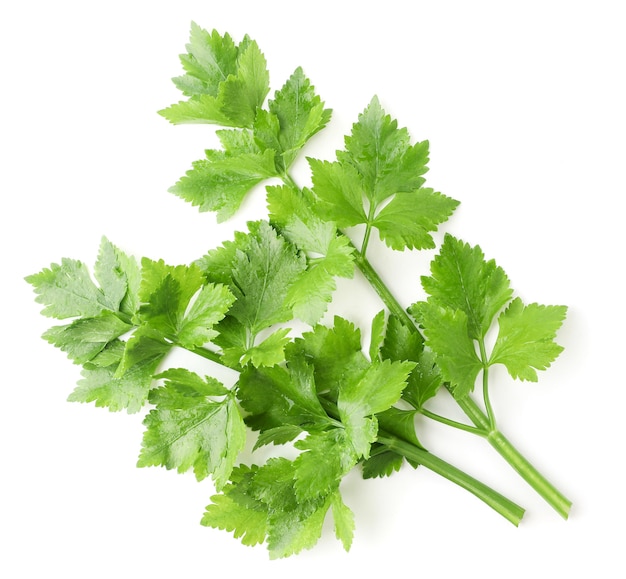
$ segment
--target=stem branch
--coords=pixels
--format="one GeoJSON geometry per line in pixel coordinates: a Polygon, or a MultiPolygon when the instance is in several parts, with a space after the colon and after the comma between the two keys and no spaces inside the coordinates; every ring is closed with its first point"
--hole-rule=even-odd
{"type": "Polygon", "coordinates": [[[489,419],[470,397],[466,397],[456,400],[460,407],[478,428],[488,428],[489,432],[487,439],[491,445],[522,478],[549,504],[565,519],[567,520],[572,503],[529,462],[499,430],[489,428],[489,419]]]}

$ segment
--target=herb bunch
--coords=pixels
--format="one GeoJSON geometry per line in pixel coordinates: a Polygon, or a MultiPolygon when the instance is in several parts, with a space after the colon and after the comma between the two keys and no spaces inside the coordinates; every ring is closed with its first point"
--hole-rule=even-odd
{"type": "Polygon", "coordinates": [[[172,123],[217,124],[220,149],[209,149],[170,191],[222,222],[236,213],[246,195],[265,183],[268,214],[190,264],[172,265],[146,257],[138,261],[103,237],[92,273],[82,262],[68,258],[28,277],[46,316],[65,321],[42,336],[82,367],[82,378],[68,399],[133,414],[147,407],[138,467],[159,466],[212,479],[216,491],[202,518],[202,524],[231,532],[246,545],[266,544],[272,558],[289,556],[314,546],[330,511],[338,540],[349,550],[355,526],[354,516],[341,494],[341,480],[357,467],[365,478],[390,476],[404,466],[427,468],[470,492],[517,526],[525,511],[504,496],[427,450],[416,433],[417,414],[482,437],[562,516],[567,518],[571,502],[528,462],[501,433],[489,396],[491,366],[502,364],[514,379],[536,381],[563,349],[554,341],[567,313],[564,306],[525,304],[514,294],[504,270],[475,247],[447,233],[422,282],[427,298],[403,309],[366,256],[373,233],[392,250],[436,249],[433,233],[451,216],[459,202],[424,185],[429,155],[428,141],[412,143],[408,131],[389,116],[375,96],[360,114],[333,161],[308,158],[312,186],[301,187],[289,172],[309,140],[329,123],[332,115],[300,67],[268,101],[270,89],[266,60],[258,45],[247,36],[240,42],[192,23],[190,41],[180,58],[184,73],[173,81],[186,98],[159,112],[172,123]],[[339,277],[351,278],[357,268],[380,296],[383,308],[371,321],[370,343],[364,346],[358,326],[339,315],[323,324],[339,277]],[[228,388],[217,379],[167,364],[170,352],[182,348],[238,373],[235,385],[228,388]],[[258,465],[243,452],[249,436],[255,448],[286,445],[298,452],[296,458],[273,457],[258,465]],[[469,419],[464,424],[429,410],[429,400],[448,391],[469,419]],[[482,405],[474,400],[474,390],[481,390],[482,405]],[[485,337],[494,332],[493,346],[485,337]]]}

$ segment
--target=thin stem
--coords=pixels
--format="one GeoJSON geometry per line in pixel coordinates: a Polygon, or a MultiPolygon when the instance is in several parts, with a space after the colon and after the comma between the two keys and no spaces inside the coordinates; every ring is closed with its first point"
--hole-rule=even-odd
{"type": "Polygon", "coordinates": [[[413,331],[417,332],[413,321],[406,311],[397,301],[377,272],[374,269],[364,255],[351,243],[354,250],[355,262],[358,268],[370,284],[376,291],[391,313],[400,319],[405,326],[413,331]]]}
{"type": "Polygon", "coordinates": [[[220,354],[203,347],[197,347],[193,348],[181,346],[180,344],[176,344],[180,347],[184,349],[216,363],[227,368],[232,369],[228,366],[222,361],[220,354]]]}
{"type": "Polygon", "coordinates": [[[484,437],[488,436],[489,432],[480,428],[462,423],[448,418],[432,412],[424,408],[420,408],[419,412],[426,417],[454,428],[484,437]]]}
{"type": "Polygon", "coordinates": [[[489,372],[488,359],[484,339],[479,339],[479,345],[482,364],[483,362],[482,379],[483,398],[490,426],[490,430],[495,430],[496,427],[495,416],[489,397],[489,372]]]}
{"type": "Polygon", "coordinates": [[[285,172],[281,177],[282,180],[284,184],[298,191],[300,190],[300,188],[292,177],[288,172],[285,172]]]}
{"type": "Polygon", "coordinates": [[[363,256],[365,256],[371,233],[371,228],[372,230],[371,224],[368,222],[366,225],[366,227],[364,235],[360,252],[363,256]]]}
{"type": "Polygon", "coordinates": [[[365,259],[366,252],[368,245],[372,229],[372,220],[373,222],[376,207],[374,203],[370,202],[366,227],[362,244],[360,253],[365,259]]]}
{"type": "Polygon", "coordinates": [[[525,512],[523,508],[481,482],[427,451],[400,439],[383,431],[378,432],[378,442],[385,445],[389,449],[411,460],[416,462],[465,489],[477,497],[516,526],[518,526],[525,512]]]}

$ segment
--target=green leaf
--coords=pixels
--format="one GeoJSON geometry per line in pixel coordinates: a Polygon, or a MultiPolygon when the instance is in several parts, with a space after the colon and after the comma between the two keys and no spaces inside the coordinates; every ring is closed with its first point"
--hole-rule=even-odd
{"type": "Polygon", "coordinates": [[[231,483],[226,486],[222,494],[212,497],[213,503],[208,506],[202,521],[203,525],[234,531],[235,537],[241,537],[244,544],[254,544],[266,540],[271,559],[287,557],[314,546],[321,536],[324,520],[331,505],[332,498],[328,497],[313,501],[298,502],[294,490],[294,464],[283,458],[269,460],[263,467],[241,468],[235,469],[231,483]]]}
{"type": "Polygon", "coordinates": [[[334,528],[337,539],[341,541],[345,550],[349,552],[353,539],[355,526],[354,515],[350,508],[344,503],[339,492],[337,491],[331,495],[331,506],[334,522],[334,528]]]}
{"type": "Polygon", "coordinates": [[[240,375],[238,394],[242,406],[247,413],[246,423],[254,429],[263,432],[289,425],[296,426],[301,429],[313,429],[327,426],[330,420],[319,402],[312,367],[306,363],[304,357],[299,355],[291,355],[286,367],[277,366],[254,369],[248,366],[240,375]]]}
{"type": "Polygon", "coordinates": [[[221,284],[205,283],[205,279],[199,267],[195,265],[187,266],[168,266],[162,260],[157,262],[144,258],[142,262],[142,281],[140,293],[143,303],[139,310],[139,318],[141,325],[151,337],[160,337],[172,343],[176,343],[189,348],[203,345],[216,336],[216,331],[212,328],[225,316],[235,299],[227,287],[221,284]]]}
{"type": "Polygon", "coordinates": [[[233,532],[235,538],[241,539],[242,545],[253,546],[264,542],[267,534],[267,508],[263,503],[250,499],[242,503],[242,495],[239,491],[239,485],[250,480],[258,469],[255,465],[251,468],[241,464],[233,470],[230,483],[224,488],[222,493],[211,496],[211,503],[207,506],[201,521],[202,526],[220,529],[229,532],[233,532]]]}
{"type": "Polygon", "coordinates": [[[192,349],[203,345],[217,335],[213,327],[223,318],[233,302],[234,297],[225,286],[218,284],[205,284],[205,279],[199,266],[169,266],[161,260],[156,262],[145,257],[142,261],[142,277],[139,293],[142,303],[135,318],[137,328],[128,340],[121,362],[116,371],[116,376],[120,377],[136,364],[149,360],[161,359],[176,345],[192,349]]]}
{"type": "Polygon", "coordinates": [[[410,329],[404,324],[400,320],[397,316],[390,314],[387,321],[385,332],[384,340],[381,346],[380,351],[382,358],[398,361],[410,360],[417,361],[423,349],[423,339],[419,333],[410,329]]]}
{"type": "Polygon", "coordinates": [[[129,371],[136,365],[154,361],[159,362],[163,360],[173,347],[173,343],[167,339],[158,331],[147,325],[144,325],[137,328],[126,342],[121,360],[116,370],[115,376],[120,379],[125,373],[129,371]]]}
{"type": "Polygon", "coordinates": [[[92,402],[116,412],[125,408],[129,412],[137,412],[145,402],[152,379],[152,373],[162,357],[153,351],[148,354],[143,348],[141,356],[136,358],[137,367],[127,376],[121,379],[121,369],[127,366],[123,363],[125,344],[119,339],[134,328],[132,322],[137,314],[140,290],[140,271],[135,259],[126,255],[103,237],[94,270],[95,284],[86,266],[77,260],[63,259],[60,265],[56,264],[25,279],[34,286],[38,295],[36,300],[46,306],[42,314],[61,319],[78,318],[69,324],[51,328],[44,333],[44,338],[65,352],[76,363],[84,365],[83,378],[69,398],[71,401],[92,402]]]}
{"type": "Polygon", "coordinates": [[[255,450],[269,444],[280,445],[285,444],[294,440],[303,432],[302,428],[296,425],[287,424],[285,425],[267,429],[259,432],[254,448],[255,450]]]}
{"type": "Polygon", "coordinates": [[[457,206],[458,202],[432,190],[422,187],[428,159],[428,142],[411,144],[407,129],[399,129],[395,120],[385,113],[375,97],[353,126],[352,133],[345,140],[345,150],[337,152],[337,162],[327,162],[309,159],[312,172],[313,189],[318,201],[315,208],[320,217],[336,222],[338,227],[350,227],[362,224],[377,228],[381,239],[390,247],[396,250],[434,248],[434,241],[430,233],[436,230],[439,224],[447,220],[457,206]]]}
{"type": "Polygon", "coordinates": [[[287,301],[287,295],[290,286],[306,267],[305,259],[266,222],[258,222],[247,239],[247,246],[242,250],[235,251],[232,267],[231,290],[237,298],[229,313],[254,334],[277,323],[290,321],[292,313],[287,301]]]}
{"type": "Polygon", "coordinates": [[[291,165],[302,148],[311,137],[325,127],[331,118],[331,110],[325,109],[323,103],[301,68],[297,68],[282,88],[275,93],[274,99],[269,101],[269,111],[278,121],[279,130],[278,137],[278,151],[282,158],[281,168],[286,171],[291,165]]]}
{"type": "Polygon", "coordinates": [[[294,307],[290,298],[291,285],[295,284],[306,268],[306,258],[265,221],[249,223],[249,234],[236,234],[235,239],[208,253],[199,263],[207,279],[228,284],[236,299],[223,322],[217,328],[221,335],[215,340],[223,349],[226,363],[236,368],[243,364],[250,362],[260,365],[284,360],[283,351],[286,342],[286,333],[284,329],[278,330],[268,338],[267,343],[257,343],[256,339],[260,332],[275,325],[292,319],[294,307]]]}
{"type": "Polygon", "coordinates": [[[261,52],[256,42],[246,37],[239,47],[238,70],[236,76],[229,76],[219,88],[218,98],[222,103],[222,109],[229,121],[231,126],[242,127],[252,127],[257,113],[257,109],[261,107],[269,91],[269,75],[265,58],[261,52]]]}
{"type": "Polygon", "coordinates": [[[266,62],[256,43],[246,36],[237,47],[228,34],[221,36],[215,31],[209,33],[192,22],[190,41],[186,48],[188,53],[180,57],[186,75],[173,79],[176,86],[190,99],[175,104],[158,112],[164,117],[174,124],[185,123],[206,123],[237,127],[252,127],[257,109],[261,107],[269,90],[269,76],[266,66],[266,62]]]}
{"type": "Polygon", "coordinates": [[[369,366],[369,362],[363,354],[359,329],[350,322],[336,315],[332,329],[322,325],[315,326],[312,331],[304,333],[301,338],[295,339],[287,348],[287,357],[289,358],[297,354],[304,355],[311,363],[314,369],[315,382],[318,392],[330,392],[332,396],[336,398],[339,385],[349,380],[355,380],[362,376],[369,366]]]}
{"type": "Polygon", "coordinates": [[[313,190],[318,200],[315,209],[322,218],[335,222],[339,228],[355,226],[362,223],[366,223],[368,219],[363,206],[363,190],[360,177],[355,168],[350,165],[345,165],[338,162],[321,161],[310,158],[308,160],[312,173],[313,190]]]}
{"type": "Polygon", "coordinates": [[[420,188],[415,191],[397,193],[391,201],[382,209],[378,213],[371,224],[378,229],[380,237],[389,247],[396,250],[413,249],[431,249],[435,247],[435,243],[430,233],[437,230],[438,225],[446,221],[458,205],[457,201],[427,188],[420,188]]]}
{"type": "Polygon", "coordinates": [[[419,354],[416,366],[412,372],[407,383],[407,387],[403,393],[403,398],[416,408],[422,408],[426,401],[435,396],[443,383],[443,378],[437,363],[437,356],[430,350],[424,350],[419,354]]]}
{"type": "Polygon", "coordinates": [[[379,478],[387,477],[400,470],[404,462],[404,457],[392,451],[380,451],[375,443],[372,447],[373,451],[371,455],[367,460],[363,461],[363,466],[362,475],[364,479],[379,478]],[[373,452],[375,448],[377,452],[373,452]]]}
{"type": "Polygon", "coordinates": [[[490,365],[498,363],[504,364],[512,377],[530,381],[538,381],[536,370],[546,370],[561,352],[563,348],[554,341],[557,332],[565,318],[567,310],[566,306],[547,306],[536,304],[524,305],[520,299],[516,297],[498,319],[499,333],[489,361],[490,365]]]}
{"type": "Polygon", "coordinates": [[[454,310],[436,305],[432,303],[423,302],[413,309],[415,315],[424,328],[426,339],[426,344],[436,355],[436,361],[444,380],[450,383],[455,397],[462,398],[473,390],[478,373],[482,370],[483,365],[476,352],[475,343],[469,335],[467,314],[462,310],[454,310]]]}
{"type": "Polygon", "coordinates": [[[368,416],[385,411],[398,401],[403,390],[409,373],[416,365],[412,362],[392,362],[387,360],[377,363],[372,363],[367,369],[364,375],[355,380],[349,380],[341,388],[339,393],[338,406],[341,414],[347,417],[359,415],[368,416]]]}
{"type": "Polygon", "coordinates": [[[180,474],[192,468],[198,481],[212,475],[218,490],[226,484],[238,455],[245,443],[246,436],[244,423],[233,396],[228,395],[221,401],[212,400],[213,392],[221,392],[223,387],[213,378],[205,378],[206,384],[196,388],[196,382],[183,375],[183,383],[178,383],[178,374],[165,374],[168,378],[163,386],[150,392],[150,402],[156,406],[144,419],[145,430],[138,467],[163,466],[168,469],[177,469],[180,474]]]}
{"type": "Polygon", "coordinates": [[[333,275],[329,273],[321,263],[315,263],[302,272],[300,276],[289,289],[287,296],[288,303],[293,307],[293,316],[310,325],[316,324],[325,313],[331,301],[336,285],[333,275]]]}
{"type": "Polygon", "coordinates": [[[188,96],[196,94],[208,94],[216,96],[220,85],[229,75],[236,73],[236,66],[238,50],[233,40],[229,34],[220,35],[215,29],[210,33],[203,29],[192,21],[189,42],[186,46],[187,54],[180,55],[180,61],[187,75],[173,79],[178,88],[188,96]]]}
{"type": "Polygon", "coordinates": [[[290,511],[271,510],[269,518],[269,527],[267,543],[271,559],[285,558],[315,546],[321,536],[325,518],[330,506],[330,500],[327,500],[319,504],[305,504],[294,510],[290,511]]]}
{"type": "Polygon", "coordinates": [[[185,401],[189,401],[191,405],[195,404],[194,398],[203,397],[226,396],[231,392],[217,380],[207,376],[203,377],[185,368],[169,368],[155,377],[155,379],[166,379],[170,388],[160,388],[158,395],[154,392],[155,400],[157,397],[159,403],[163,408],[167,404],[166,400],[169,394],[173,395],[172,399],[175,406],[178,407],[185,401]]]}
{"type": "Polygon", "coordinates": [[[288,335],[290,330],[289,328],[282,328],[270,334],[267,338],[243,352],[239,359],[239,364],[243,366],[251,362],[255,367],[266,366],[272,366],[280,363],[285,360],[284,348],[289,341],[288,335]]]}
{"type": "Polygon", "coordinates": [[[264,543],[267,532],[267,514],[265,510],[257,510],[249,508],[236,501],[227,494],[218,494],[211,497],[212,503],[207,506],[201,521],[203,526],[222,530],[233,533],[234,538],[240,539],[243,545],[252,546],[264,543]]]}
{"type": "Polygon", "coordinates": [[[422,276],[422,284],[426,292],[430,295],[429,302],[454,310],[463,311],[467,318],[469,337],[478,340],[484,338],[495,315],[511,298],[512,293],[506,273],[492,260],[486,261],[483,253],[479,246],[472,247],[447,233],[439,253],[431,263],[431,277],[422,276]]]}
{"type": "Polygon", "coordinates": [[[339,236],[334,223],[321,220],[314,212],[311,206],[315,202],[311,192],[306,189],[302,191],[286,186],[280,187],[267,187],[270,218],[273,224],[278,227],[282,235],[300,250],[306,254],[308,266],[290,289],[288,299],[293,305],[295,316],[310,325],[316,324],[326,311],[336,287],[335,276],[352,277],[354,270],[352,248],[348,239],[344,235],[339,236]]]}
{"type": "Polygon", "coordinates": [[[127,255],[105,238],[102,238],[97,259],[94,268],[94,275],[100,286],[102,291],[108,298],[111,304],[115,304],[115,310],[130,317],[136,312],[139,304],[138,295],[141,277],[141,272],[136,260],[132,257],[127,255]]]}
{"type": "Polygon", "coordinates": [[[237,211],[246,195],[257,185],[267,179],[276,175],[273,151],[259,151],[233,152],[214,150],[205,151],[206,158],[193,163],[191,168],[169,191],[189,202],[203,212],[208,211],[216,212],[218,223],[229,218],[237,211]]]}
{"type": "Polygon", "coordinates": [[[295,447],[303,452],[294,461],[295,477],[294,488],[298,502],[302,502],[321,498],[333,493],[337,490],[341,479],[355,466],[358,458],[343,429],[335,428],[331,430],[313,434],[302,440],[296,442],[295,447]]]}
{"type": "Polygon", "coordinates": [[[388,409],[399,400],[406,383],[409,374],[414,367],[414,362],[393,362],[386,360],[370,365],[362,376],[348,381],[340,386],[337,404],[341,420],[346,427],[346,431],[358,455],[368,457],[370,444],[374,441],[378,426],[369,418],[388,409]]]}
{"type": "Polygon", "coordinates": [[[124,322],[112,312],[104,311],[96,317],[81,318],[68,325],[52,327],[44,333],[42,337],[55,346],[66,352],[69,358],[79,365],[91,360],[103,350],[110,343],[132,329],[131,325],[124,322]]]}
{"type": "Polygon", "coordinates": [[[386,319],[385,318],[385,310],[382,310],[376,314],[372,321],[369,354],[370,360],[375,361],[380,360],[380,350],[385,338],[386,319]]]}
{"type": "Polygon", "coordinates": [[[407,386],[403,392],[402,398],[416,408],[421,408],[425,402],[436,394],[443,381],[439,369],[436,365],[436,358],[433,352],[429,350],[424,350],[422,337],[419,332],[413,331],[400,321],[398,317],[390,315],[387,324],[383,343],[380,350],[382,358],[397,361],[409,360],[417,362],[407,381],[407,386]]]}
{"type": "Polygon", "coordinates": [[[69,401],[86,403],[95,402],[96,407],[105,407],[112,411],[120,411],[124,409],[130,414],[139,411],[146,402],[156,369],[161,360],[161,356],[146,357],[132,366],[121,377],[116,373],[123,351],[123,344],[119,343],[121,347],[108,346],[109,348],[85,365],[82,372],[83,377],[68,398],[69,401]]]}
{"type": "Polygon", "coordinates": [[[100,287],[96,286],[87,267],[81,261],[65,258],[58,264],[54,264],[38,273],[25,277],[26,281],[32,285],[37,295],[36,302],[45,305],[41,312],[45,316],[61,319],[76,317],[95,317],[106,311],[124,314],[123,318],[127,319],[133,313],[136,302],[138,267],[134,259],[128,257],[103,238],[98,259],[95,266],[96,280],[100,283],[100,287]]]}
{"type": "Polygon", "coordinates": [[[408,132],[405,128],[399,129],[397,122],[384,112],[377,98],[375,96],[366,109],[359,115],[358,122],[353,125],[351,135],[345,138],[345,151],[338,152],[338,160],[344,165],[352,165],[361,177],[362,189],[369,200],[376,205],[395,193],[416,191],[424,182],[422,175],[427,171],[428,153],[428,141],[411,145],[408,132]]]}
{"type": "Polygon", "coordinates": [[[377,414],[377,418],[380,429],[384,430],[389,433],[416,446],[422,447],[417,437],[415,429],[415,422],[416,410],[406,410],[394,407],[391,407],[386,410],[377,414]]]}
{"type": "Polygon", "coordinates": [[[226,286],[208,283],[202,287],[181,321],[177,333],[177,341],[181,346],[189,348],[202,346],[214,338],[218,333],[213,328],[224,316],[233,303],[235,298],[226,286]]]}

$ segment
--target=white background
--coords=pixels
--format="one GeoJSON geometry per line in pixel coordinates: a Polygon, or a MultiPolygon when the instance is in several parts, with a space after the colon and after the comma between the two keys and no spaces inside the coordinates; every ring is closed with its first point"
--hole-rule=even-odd
{"type": "MultiPolygon", "coordinates": [[[[407,573],[417,577],[624,577],[624,402],[624,249],[623,232],[626,24],[619,1],[429,2],[162,1],[51,2],[4,2],[0,10],[1,106],[0,147],[2,294],[2,409],[0,423],[0,575],[9,579],[57,576],[66,578],[247,576],[280,578],[407,573]],[[345,553],[328,528],[317,548],[286,560],[269,561],[264,547],[246,548],[226,533],[197,524],[213,490],[212,483],[161,469],[135,469],[142,432],[141,417],[65,402],[80,370],[38,336],[54,321],[43,318],[23,277],[67,256],[93,264],[102,234],[130,254],[186,264],[227,238],[249,218],[265,215],[262,189],[246,205],[240,217],[218,226],[212,214],[202,214],[166,191],[214,141],[212,126],[172,126],[155,113],[180,98],[169,79],[180,73],[177,55],[183,51],[191,21],[240,39],[246,32],[258,41],[268,61],[273,90],[300,64],[334,113],[332,125],[309,145],[306,154],[330,160],[358,115],[374,94],[415,140],[431,140],[429,185],[461,201],[461,206],[437,236],[449,230],[499,261],[524,301],[569,305],[568,318],[558,338],[567,350],[537,384],[516,383],[498,373],[492,396],[503,432],[575,503],[570,520],[564,521],[536,496],[482,440],[424,423],[422,438],[427,447],[513,498],[529,510],[520,528],[513,527],[472,496],[422,468],[379,481],[346,480],[344,498],[356,514],[357,529],[352,551],[345,553]]],[[[433,254],[395,254],[373,243],[371,259],[406,306],[420,297],[419,278],[433,254]]],[[[341,285],[333,309],[364,327],[380,305],[358,277],[341,285]]],[[[300,164],[295,174],[306,185],[306,164],[300,164]]],[[[454,412],[444,395],[434,407],[454,412]]]]}

